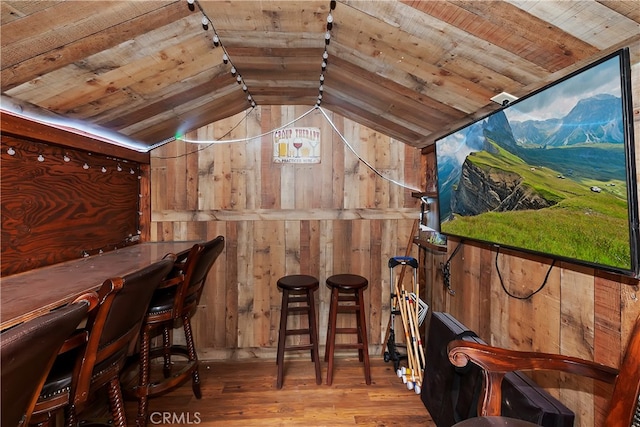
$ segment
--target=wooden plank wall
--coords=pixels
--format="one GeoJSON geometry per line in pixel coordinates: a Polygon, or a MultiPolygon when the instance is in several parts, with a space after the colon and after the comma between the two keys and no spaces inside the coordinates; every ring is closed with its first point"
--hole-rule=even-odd
{"type": "Polygon", "coordinates": [[[100,154],[33,141],[28,138],[7,135],[8,129],[3,128],[1,147],[1,173],[2,251],[1,274],[4,276],[111,250],[131,244],[138,240],[140,201],[140,164],[100,154]]]}
{"type": "MultiPolygon", "coordinates": [[[[417,190],[421,187],[421,155],[419,151],[327,111],[331,121],[359,155],[378,171],[372,171],[352,153],[318,109],[291,126],[321,128],[321,163],[302,165],[273,163],[272,134],[237,143],[198,145],[176,141],[153,151],[151,162],[151,240],[175,240],[208,239],[220,234],[226,236],[226,249],[213,269],[194,323],[199,353],[204,359],[266,357],[275,357],[281,300],[275,281],[281,276],[301,273],[315,275],[322,283],[317,296],[321,345],[326,339],[329,293],[324,281],[329,275],[346,272],[360,274],[369,280],[366,307],[372,355],[379,352],[389,318],[389,257],[404,254],[408,245],[417,257],[417,250],[410,244],[412,227],[419,214],[419,205],[409,190],[379,177],[377,172],[417,190]]],[[[189,133],[186,137],[203,140],[253,137],[289,123],[308,111],[309,107],[260,107],[246,117],[242,114],[189,133]]]]}
{"type": "MultiPolygon", "coordinates": [[[[550,268],[550,260],[501,250],[498,254],[495,248],[465,242],[451,262],[451,285],[456,295],[450,294],[444,289],[440,265],[450,257],[459,241],[449,240],[447,255],[423,251],[418,258],[425,269],[421,273],[427,285],[427,300],[432,310],[449,312],[488,342],[494,345],[515,349],[560,353],[590,359],[615,367],[619,366],[632,327],[640,312],[640,283],[636,280],[559,262],[551,270],[544,289],[530,299],[522,300],[508,296],[501,284],[512,294],[524,296],[541,287],[550,268]]],[[[566,375],[548,373],[532,375],[536,380],[576,413],[576,426],[600,426],[612,387],[566,375]]],[[[636,163],[640,165],[638,145],[640,141],[640,57],[637,43],[632,49],[632,83],[636,153],[636,163]]]]}

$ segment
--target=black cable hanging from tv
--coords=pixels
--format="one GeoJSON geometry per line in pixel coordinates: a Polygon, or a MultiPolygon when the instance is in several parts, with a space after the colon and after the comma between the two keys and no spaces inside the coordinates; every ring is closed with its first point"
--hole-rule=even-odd
{"type": "Polygon", "coordinates": [[[450,280],[450,267],[451,261],[461,247],[465,239],[461,239],[458,244],[452,253],[449,257],[446,262],[442,263],[440,265],[443,276],[444,285],[450,295],[455,295],[455,290],[451,287],[450,280]]]}
{"type": "Polygon", "coordinates": [[[504,291],[509,297],[520,300],[525,300],[529,299],[542,290],[546,285],[551,271],[555,263],[555,259],[553,259],[549,268],[542,283],[538,289],[532,292],[526,296],[519,296],[512,293],[507,289],[504,283],[498,264],[498,257],[500,249],[500,246],[497,246],[496,252],[495,263],[496,270],[502,287],[504,291]]]}

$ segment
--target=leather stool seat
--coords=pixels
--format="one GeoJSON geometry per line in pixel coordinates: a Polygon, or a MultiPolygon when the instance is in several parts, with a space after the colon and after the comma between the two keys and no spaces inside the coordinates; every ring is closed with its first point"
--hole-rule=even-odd
{"type": "MultiPolygon", "coordinates": [[[[157,314],[171,311],[174,307],[176,295],[175,288],[171,289],[163,289],[155,293],[152,300],[147,313],[157,314]]],[[[196,296],[190,294],[185,300],[185,304],[190,304],[196,301],[196,296]]]]}
{"type": "Polygon", "coordinates": [[[331,289],[331,297],[327,338],[327,342],[325,350],[325,359],[328,363],[327,380],[327,385],[331,385],[333,377],[334,357],[335,349],[357,349],[360,362],[364,362],[365,380],[367,385],[371,384],[370,364],[368,353],[368,343],[366,327],[366,320],[364,302],[364,290],[368,285],[368,280],[361,276],[353,274],[338,274],[329,277],[326,281],[327,286],[331,289]],[[356,328],[337,327],[337,313],[352,313],[356,315],[356,328]],[[357,343],[342,343],[336,344],[336,334],[355,334],[357,338],[357,343]]]}
{"type": "Polygon", "coordinates": [[[316,383],[321,385],[321,371],[318,348],[318,338],[314,294],[319,286],[318,278],[307,275],[290,275],[280,278],[277,282],[277,286],[282,292],[282,302],[277,354],[277,389],[282,388],[284,373],[284,352],[291,350],[311,350],[311,359],[315,363],[316,383]],[[303,315],[307,314],[308,328],[288,329],[287,322],[289,315],[303,315]],[[309,344],[287,345],[286,337],[294,335],[309,335],[309,344]]]}

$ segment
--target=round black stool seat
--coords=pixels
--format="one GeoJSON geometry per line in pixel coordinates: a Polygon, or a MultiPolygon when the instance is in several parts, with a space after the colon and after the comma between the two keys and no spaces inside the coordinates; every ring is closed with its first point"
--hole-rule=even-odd
{"type": "Polygon", "coordinates": [[[319,283],[318,279],[312,276],[306,275],[289,275],[281,278],[277,281],[277,286],[281,289],[285,289],[290,291],[301,292],[305,291],[309,289],[315,290],[319,287],[319,283]]]}
{"type": "Polygon", "coordinates": [[[308,275],[289,275],[281,278],[277,281],[278,288],[282,290],[282,302],[277,354],[277,389],[282,388],[284,373],[284,352],[290,350],[311,350],[311,360],[315,363],[316,383],[321,385],[321,370],[318,349],[318,335],[315,308],[314,293],[319,287],[318,279],[308,275]],[[289,315],[303,315],[307,314],[308,328],[288,329],[287,322],[289,315]],[[309,335],[309,344],[287,345],[286,337],[294,335],[309,335]]]}
{"type": "Polygon", "coordinates": [[[327,285],[333,288],[338,288],[347,291],[354,291],[358,289],[365,289],[368,285],[368,280],[361,276],[353,274],[338,274],[329,277],[326,281],[327,285]]]}
{"type": "Polygon", "coordinates": [[[370,366],[368,352],[368,343],[366,327],[366,319],[364,303],[364,290],[368,285],[368,280],[361,276],[353,274],[339,274],[328,277],[326,282],[331,291],[331,296],[327,337],[327,343],[325,349],[325,359],[328,363],[327,380],[328,385],[332,385],[335,349],[357,349],[360,362],[364,362],[364,370],[366,384],[371,384],[370,366]],[[356,314],[356,328],[337,327],[337,313],[356,314]],[[357,343],[335,343],[336,334],[352,334],[357,336],[357,343]]]}

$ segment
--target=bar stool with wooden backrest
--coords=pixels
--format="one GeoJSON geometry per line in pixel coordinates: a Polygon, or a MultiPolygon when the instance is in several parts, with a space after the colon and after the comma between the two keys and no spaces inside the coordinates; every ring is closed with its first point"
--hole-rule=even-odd
{"type": "Polygon", "coordinates": [[[193,391],[196,398],[200,399],[201,395],[197,353],[195,347],[190,319],[195,313],[209,272],[224,248],[225,241],[223,235],[202,244],[195,244],[183,260],[178,259],[176,272],[165,281],[154,294],[145,316],[140,337],[140,344],[138,366],[138,382],[132,393],[138,400],[137,426],[146,426],[148,415],[148,398],[165,392],[181,384],[191,377],[193,391]],[[151,382],[150,361],[157,357],[164,357],[164,379],[151,382]],[[186,346],[172,344],[171,330],[181,326],[183,327],[186,346]],[[172,356],[179,356],[187,359],[183,367],[177,372],[172,373],[172,356]],[[151,340],[157,330],[163,335],[162,345],[151,349],[151,340]]]}
{"type": "Polygon", "coordinates": [[[165,258],[139,270],[121,277],[116,277],[105,281],[98,292],[98,307],[89,313],[86,326],[88,337],[86,344],[77,347],[58,356],[45,383],[33,414],[32,423],[48,423],[56,410],[65,409],[66,426],[75,426],[78,421],[77,415],[85,408],[91,394],[106,385],[113,425],[123,427],[127,426],[119,378],[127,356],[135,345],[140,332],[141,324],[154,291],[175,265],[176,255],[168,254],[165,258]]]}
{"type": "Polygon", "coordinates": [[[315,305],[314,293],[319,287],[318,279],[308,275],[287,275],[277,280],[277,286],[282,292],[282,297],[277,356],[277,388],[282,389],[284,373],[284,356],[286,351],[311,350],[311,359],[315,363],[316,381],[318,385],[322,383],[318,346],[318,336],[315,305]],[[307,315],[307,328],[288,328],[288,319],[290,315],[307,315]],[[287,336],[308,335],[309,343],[291,345],[287,346],[287,336]]]}
{"type": "Polygon", "coordinates": [[[86,316],[90,308],[97,304],[97,294],[93,292],[81,296],[71,303],[64,307],[40,316],[0,333],[1,375],[1,426],[9,426],[28,425],[33,410],[48,373],[60,349],[86,316]]]}
{"type": "Polygon", "coordinates": [[[368,353],[368,341],[367,337],[364,292],[368,284],[367,278],[353,274],[338,274],[328,277],[326,282],[331,291],[331,296],[326,348],[325,349],[325,359],[328,363],[327,380],[327,385],[331,385],[333,379],[334,357],[335,349],[358,349],[359,361],[364,362],[365,381],[367,385],[371,384],[370,364],[368,353]],[[337,327],[337,313],[351,313],[356,315],[356,328],[337,327]],[[355,334],[357,338],[357,343],[342,343],[336,344],[336,334],[355,334]]]}
{"type": "Polygon", "coordinates": [[[459,427],[486,426],[522,427],[536,425],[530,422],[500,416],[502,399],[501,384],[505,373],[517,370],[554,370],[578,375],[614,384],[612,393],[605,416],[603,427],[635,427],[640,425],[640,316],[639,316],[630,337],[620,368],[617,369],[591,361],[563,355],[532,352],[514,351],[490,346],[473,342],[457,340],[448,344],[449,360],[456,366],[463,367],[470,361],[483,369],[484,389],[480,398],[478,412],[480,416],[465,420],[454,425],[459,427]]]}

